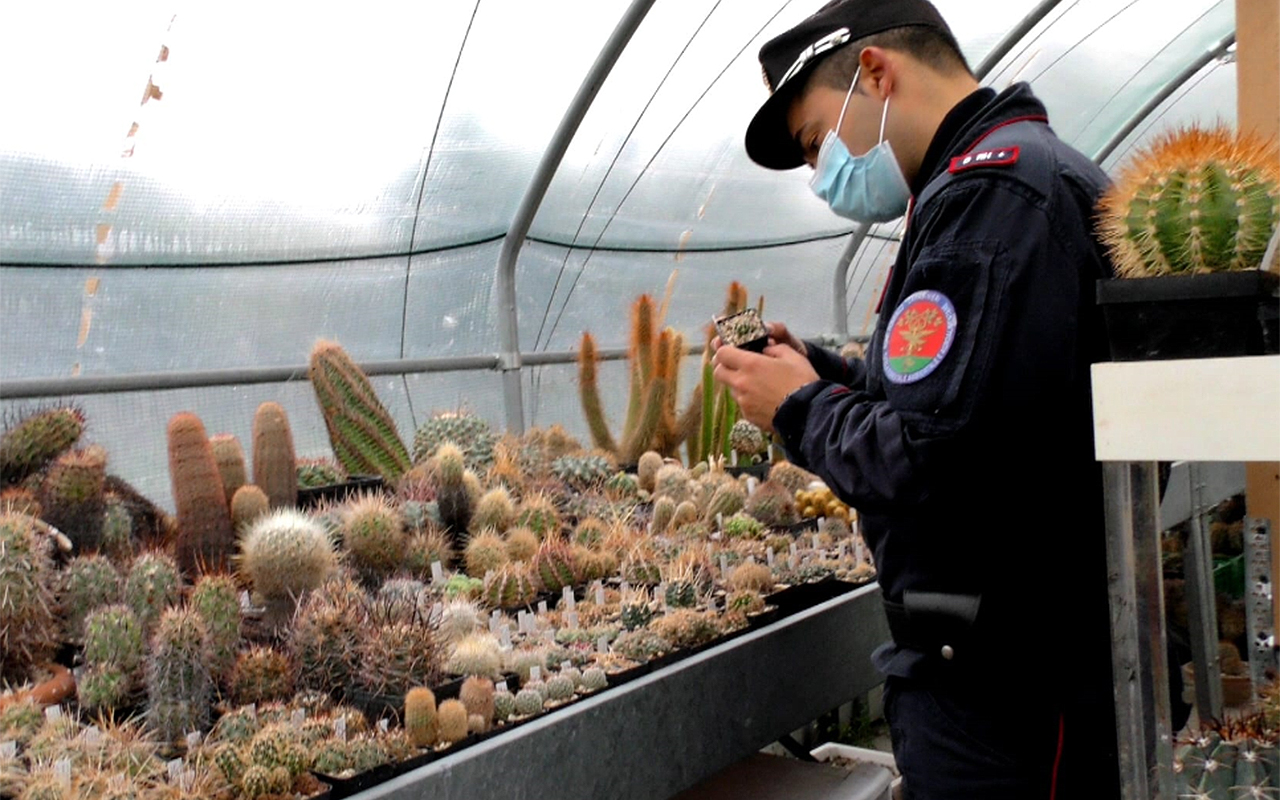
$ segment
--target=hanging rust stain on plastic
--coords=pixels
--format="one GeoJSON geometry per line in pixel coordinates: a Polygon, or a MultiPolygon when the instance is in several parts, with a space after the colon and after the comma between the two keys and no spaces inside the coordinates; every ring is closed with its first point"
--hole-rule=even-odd
{"type": "Polygon", "coordinates": [[[159,87],[149,78],[140,104],[145,105],[148,101],[153,99],[158,101],[162,99],[163,94],[159,87]]]}
{"type": "Polygon", "coordinates": [[[94,297],[99,289],[101,279],[95,276],[87,279],[85,285],[85,294],[89,297],[94,297]]]}
{"type": "Polygon", "coordinates": [[[110,212],[115,211],[123,193],[124,185],[122,181],[118,181],[113,184],[103,205],[103,211],[110,212]]]}
{"type": "Polygon", "coordinates": [[[161,49],[157,58],[157,63],[162,63],[168,61],[169,52],[169,48],[165,45],[161,45],[161,49]]]}
{"type": "Polygon", "coordinates": [[[76,345],[77,349],[82,348],[86,342],[91,328],[93,314],[92,309],[86,306],[82,309],[82,313],[76,345]]]}
{"type": "Polygon", "coordinates": [[[683,232],[679,240],[676,254],[675,255],[675,261],[678,262],[682,260],[684,256],[684,251],[694,232],[690,229],[683,232]]]}
{"type": "Polygon", "coordinates": [[[713,184],[705,199],[699,208],[697,213],[697,217],[700,221],[705,217],[706,210],[714,195],[716,187],[713,184]]]}

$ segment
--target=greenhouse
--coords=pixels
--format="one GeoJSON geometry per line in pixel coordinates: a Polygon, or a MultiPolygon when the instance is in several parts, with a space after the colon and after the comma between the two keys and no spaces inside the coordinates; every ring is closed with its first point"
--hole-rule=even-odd
{"type": "Polygon", "coordinates": [[[883,798],[1000,797],[1255,798],[1280,796],[1280,688],[1277,659],[1280,498],[1280,8],[1274,0],[841,0],[457,0],[337,5],[75,1],[10,3],[0,14],[0,557],[0,798],[883,798]]]}

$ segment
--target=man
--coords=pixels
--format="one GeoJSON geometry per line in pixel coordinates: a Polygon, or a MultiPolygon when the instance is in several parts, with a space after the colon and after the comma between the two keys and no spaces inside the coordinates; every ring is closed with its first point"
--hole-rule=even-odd
{"type": "Polygon", "coordinates": [[[771,94],[747,129],[746,150],[755,162],[772,169],[814,167],[811,185],[836,213],[867,223],[907,217],[904,237],[881,300],[882,311],[864,359],[844,359],[798,340],[781,324],[770,325],[772,344],[761,354],[720,346],[715,357],[717,379],[729,386],[748,420],[779,434],[791,459],[813,471],[860,513],[862,531],[873,550],[893,640],[876,651],[875,664],[887,675],[885,709],[907,799],[1101,799],[1119,796],[1100,473],[1093,458],[1089,366],[1106,353],[1091,293],[1111,267],[1092,233],[1092,212],[1107,179],[1094,163],[1055,138],[1042,105],[1024,83],[997,93],[976,83],[946,23],[926,0],[846,0],[829,5],[761,48],[760,58],[771,94]]]}

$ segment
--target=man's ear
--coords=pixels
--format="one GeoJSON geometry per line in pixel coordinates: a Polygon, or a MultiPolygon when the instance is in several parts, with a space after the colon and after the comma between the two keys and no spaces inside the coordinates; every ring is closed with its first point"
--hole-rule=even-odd
{"type": "Polygon", "coordinates": [[[889,51],[877,46],[870,46],[863,49],[859,56],[862,78],[862,87],[858,90],[874,94],[876,98],[882,100],[888,97],[893,88],[895,73],[895,63],[889,51]]]}

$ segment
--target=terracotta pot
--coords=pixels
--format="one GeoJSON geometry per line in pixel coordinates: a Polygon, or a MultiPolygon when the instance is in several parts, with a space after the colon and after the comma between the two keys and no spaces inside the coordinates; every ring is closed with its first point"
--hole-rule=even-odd
{"type": "Polygon", "coordinates": [[[56,664],[48,664],[41,668],[53,674],[49,679],[31,688],[17,692],[0,699],[0,711],[14,703],[29,697],[35,702],[45,706],[58,704],[75,693],[76,687],[74,676],[67,667],[56,664]]]}

